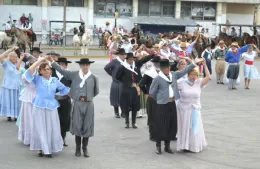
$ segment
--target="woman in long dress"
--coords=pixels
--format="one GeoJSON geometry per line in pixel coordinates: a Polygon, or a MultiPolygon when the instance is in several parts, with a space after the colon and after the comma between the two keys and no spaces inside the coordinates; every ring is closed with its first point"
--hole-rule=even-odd
{"type": "Polygon", "coordinates": [[[206,74],[206,78],[199,78],[199,71],[197,67],[188,72],[188,76],[187,80],[179,81],[178,84],[180,93],[180,97],[177,108],[178,109],[177,114],[178,119],[177,146],[177,151],[182,150],[192,152],[199,152],[203,150],[203,148],[207,146],[201,115],[200,108],[201,110],[200,96],[201,92],[201,88],[207,84],[210,78],[210,74],[204,59],[203,64],[206,74]]]}
{"type": "Polygon", "coordinates": [[[242,58],[244,59],[244,71],[245,85],[245,89],[249,89],[250,81],[252,79],[259,79],[260,77],[260,76],[255,66],[254,65],[254,61],[255,57],[257,57],[260,52],[258,48],[254,45],[253,45],[248,48],[248,51],[242,54],[242,58]],[[257,51],[253,51],[253,48],[257,49],[255,50],[257,51]]]}
{"type": "Polygon", "coordinates": [[[21,78],[20,65],[24,56],[21,56],[19,60],[17,55],[14,51],[18,48],[16,47],[12,47],[12,48],[8,50],[0,55],[0,63],[3,67],[4,71],[4,76],[0,90],[0,116],[6,116],[8,121],[11,121],[12,116],[16,122],[19,115],[20,104],[19,99],[19,95],[21,87],[21,78]]]}
{"type": "Polygon", "coordinates": [[[36,95],[33,101],[33,107],[32,114],[33,118],[31,136],[30,146],[30,150],[40,150],[38,156],[41,157],[45,155],[50,158],[52,158],[52,153],[55,153],[61,151],[63,147],[63,141],[62,137],[60,133],[60,123],[57,109],[59,106],[59,104],[55,97],[56,90],[58,90],[62,96],[67,95],[70,89],[61,83],[57,78],[51,77],[51,67],[47,61],[46,63],[47,57],[41,57],[31,66],[29,68],[25,73],[25,77],[28,82],[32,82],[35,86],[36,90],[36,95]],[[38,75],[36,72],[36,70],[39,66],[38,75]]]}
{"type": "MultiPolygon", "coordinates": [[[[31,138],[32,122],[33,122],[32,117],[32,112],[33,106],[32,102],[34,98],[36,93],[34,84],[27,81],[26,82],[25,74],[22,75],[22,79],[24,82],[24,89],[19,99],[21,102],[20,114],[19,119],[19,124],[18,139],[25,145],[30,145],[31,138]]],[[[27,67],[29,67],[34,63],[34,59],[31,59],[30,62],[29,66],[28,64],[27,67]]]]}

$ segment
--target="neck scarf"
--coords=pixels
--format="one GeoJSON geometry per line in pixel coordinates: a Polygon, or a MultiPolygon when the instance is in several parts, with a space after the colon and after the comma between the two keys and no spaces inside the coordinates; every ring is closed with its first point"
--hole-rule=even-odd
{"type": "Polygon", "coordinates": [[[136,73],[134,69],[135,69],[135,61],[133,62],[132,67],[131,69],[131,65],[127,63],[126,59],[123,64],[124,67],[137,75],[138,75],[137,71],[136,73]]]}
{"type": "Polygon", "coordinates": [[[236,49],[231,51],[236,54],[238,53],[238,50],[236,49]]]}
{"type": "Polygon", "coordinates": [[[124,61],[117,56],[116,58],[121,64],[122,66],[124,63],[124,61]]]}
{"type": "Polygon", "coordinates": [[[158,75],[164,79],[165,81],[167,81],[169,84],[172,84],[172,74],[171,73],[169,73],[169,78],[163,72],[160,71],[158,75]],[[170,79],[169,79],[170,78],[170,79]]]}
{"type": "Polygon", "coordinates": [[[190,85],[193,86],[195,82],[192,82],[186,79],[185,78],[185,82],[190,85]]]}
{"type": "Polygon", "coordinates": [[[81,89],[84,85],[85,83],[85,82],[87,79],[92,73],[91,74],[90,69],[86,75],[83,74],[82,70],[80,70],[79,73],[79,75],[82,80],[79,86],[80,86],[81,89]]]}

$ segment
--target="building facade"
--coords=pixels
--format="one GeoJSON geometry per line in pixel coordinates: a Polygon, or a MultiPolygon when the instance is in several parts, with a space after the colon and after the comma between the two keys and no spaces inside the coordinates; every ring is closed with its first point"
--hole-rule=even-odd
{"type": "MultiPolygon", "coordinates": [[[[226,23],[226,20],[229,20],[231,24],[251,24],[255,23],[260,25],[260,0],[209,0],[205,1],[199,0],[67,0],[67,14],[66,21],[80,21],[81,17],[91,28],[95,25],[102,28],[105,26],[105,22],[109,21],[113,26],[115,22],[114,13],[117,9],[119,13],[119,17],[117,21],[117,25],[122,25],[129,31],[133,26],[133,22],[130,17],[147,17],[157,19],[168,17],[172,17],[180,19],[189,19],[196,20],[196,22],[204,27],[209,29],[212,34],[216,34],[216,26],[212,25],[214,23],[226,23]]],[[[27,16],[31,13],[33,20],[33,29],[38,34],[47,34],[49,31],[49,21],[63,21],[63,0],[0,0],[0,11],[3,11],[0,17],[0,24],[4,25],[10,18],[19,20],[23,13],[27,16]]],[[[79,26],[79,24],[69,24],[68,22],[66,32],[71,32],[72,29],[79,26]]],[[[56,23],[52,24],[52,29],[62,29],[62,23],[56,23]]],[[[246,31],[251,28],[242,28],[246,31]]]]}

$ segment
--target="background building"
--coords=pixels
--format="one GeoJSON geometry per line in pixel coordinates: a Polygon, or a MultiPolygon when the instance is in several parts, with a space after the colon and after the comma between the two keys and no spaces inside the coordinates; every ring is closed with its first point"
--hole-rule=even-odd
{"type": "MultiPolygon", "coordinates": [[[[212,23],[226,23],[226,20],[229,20],[231,24],[254,24],[252,23],[260,24],[260,0],[209,0],[205,1],[199,0],[122,0],[68,0],[67,9],[67,21],[80,21],[80,14],[83,19],[91,28],[95,25],[102,28],[105,26],[105,22],[108,21],[114,26],[114,13],[117,8],[119,13],[119,17],[117,21],[118,25],[122,25],[129,30],[134,26],[131,17],[145,17],[155,19],[161,19],[169,17],[188,19],[194,20],[199,24],[206,28],[208,28],[213,35],[216,31],[216,26],[212,25],[212,23]]],[[[10,16],[14,19],[20,20],[19,19],[24,12],[27,17],[30,12],[33,17],[33,29],[39,35],[44,34],[49,31],[49,21],[63,21],[63,0],[0,0],[0,12],[1,10],[0,23],[2,26],[8,21],[10,16]]],[[[67,32],[71,32],[72,29],[79,26],[79,24],[67,24],[67,32]]],[[[52,24],[52,28],[58,29],[62,29],[62,23],[52,24]]],[[[243,31],[249,31],[251,28],[243,28],[243,31]]]]}

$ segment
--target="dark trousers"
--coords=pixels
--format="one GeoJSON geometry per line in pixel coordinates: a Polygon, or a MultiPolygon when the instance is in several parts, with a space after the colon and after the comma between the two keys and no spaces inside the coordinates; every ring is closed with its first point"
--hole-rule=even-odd
{"type": "Polygon", "coordinates": [[[71,100],[72,99],[68,98],[63,100],[58,100],[60,105],[60,108],[59,106],[58,111],[60,122],[61,135],[64,140],[66,136],[66,132],[69,131],[70,127],[70,121],[71,105],[71,100]]]}

